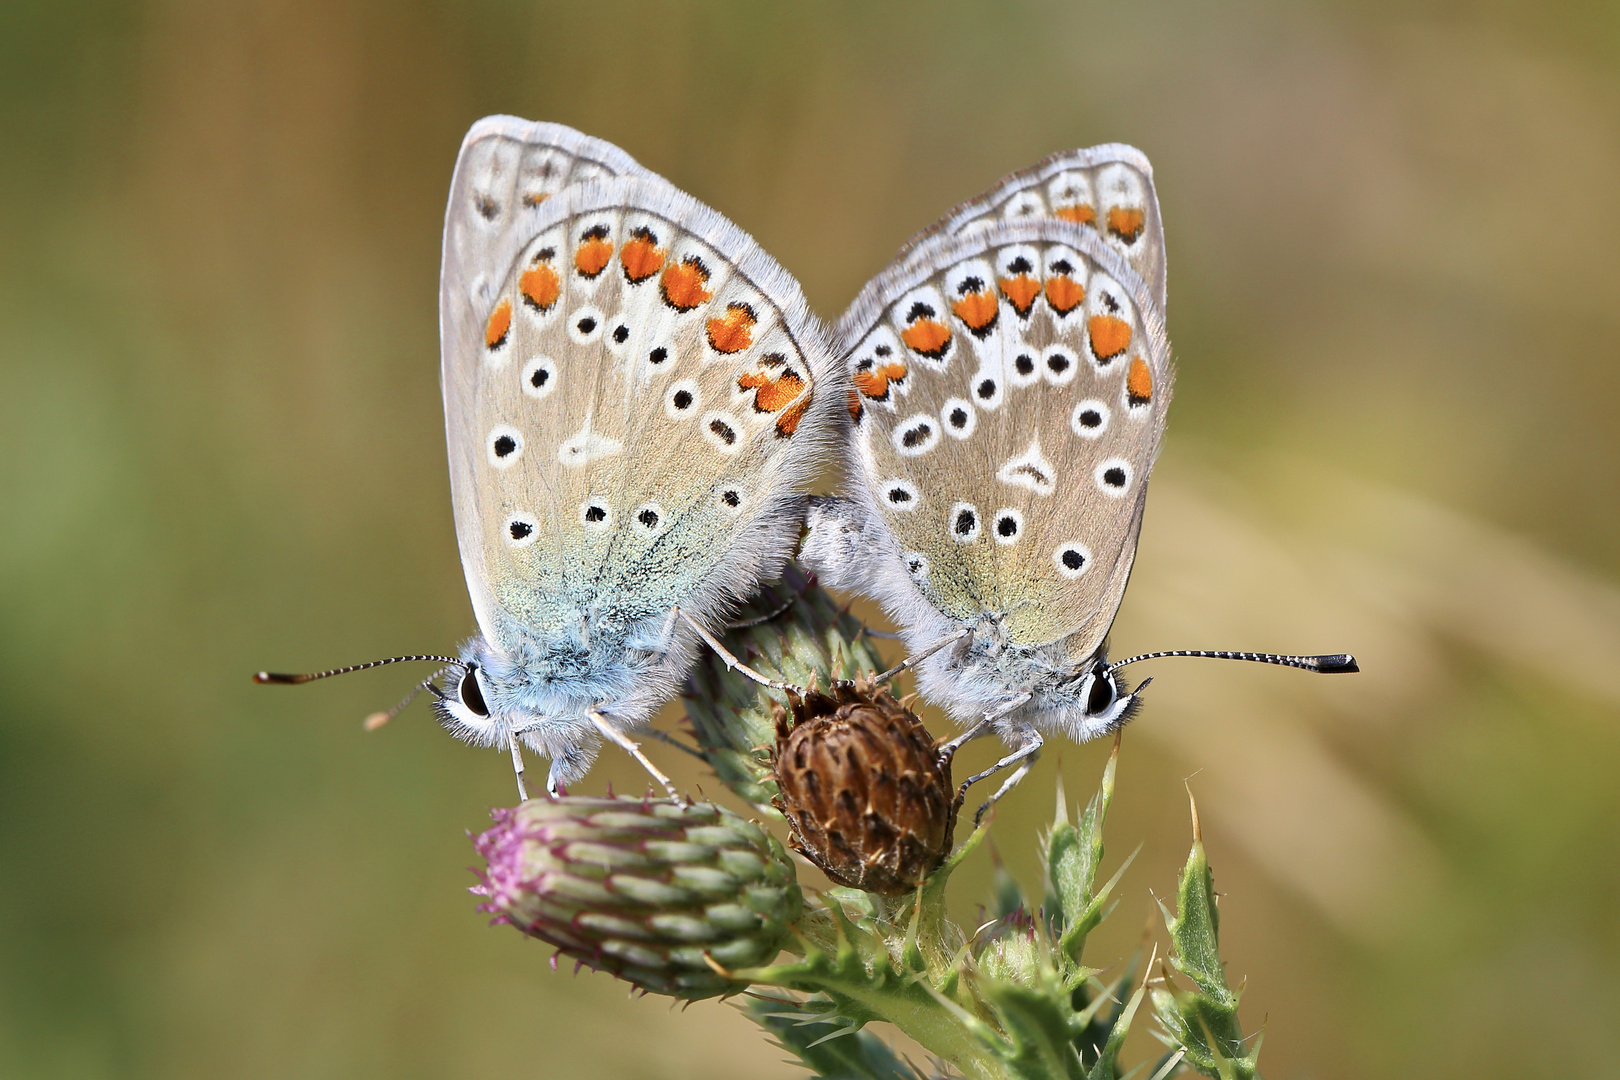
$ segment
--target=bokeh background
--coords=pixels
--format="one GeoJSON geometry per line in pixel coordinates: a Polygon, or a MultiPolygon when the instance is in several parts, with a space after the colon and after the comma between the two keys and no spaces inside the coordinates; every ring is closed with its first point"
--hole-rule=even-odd
{"type": "MultiPolygon", "coordinates": [[[[1187,850],[1185,777],[1192,776],[1223,901],[1224,951],[1274,1078],[1612,1076],[1620,1056],[1620,589],[1620,305],[1620,10],[1610,3],[1264,2],[825,4],[8,0],[0,13],[0,1069],[5,1077],[325,1077],[770,1078],[796,1076],[731,1007],[630,1000],[608,977],[550,972],[546,949],[474,914],[466,831],[511,797],[507,762],[449,741],[421,706],[369,737],[358,722],[410,685],[402,668],[296,690],[252,687],[248,673],[445,649],[473,629],[450,523],[437,381],[436,284],[444,198],[461,133],[488,112],[558,120],[611,140],[749,229],[833,316],[909,234],[1004,174],[1059,148],[1128,140],[1154,159],[1166,224],[1179,391],[1115,648],[1217,647],[1358,653],[1366,673],[1332,680],[1245,665],[1163,661],[1146,711],[1126,734],[1108,866],[1143,845],[1090,957],[1103,964],[1130,951],[1187,850]]],[[[1003,858],[1033,885],[1033,839],[1060,769],[1072,795],[1091,791],[1107,748],[1063,746],[1051,753],[997,821],[1003,858]]],[[[635,766],[610,751],[585,786],[640,787],[635,766]]],[[[955,884],[964,920],[989,884],[987,859],[955,884]]],[[[1157,1056],[1141,1022],[1128,1057],[1157,1056]]]]}

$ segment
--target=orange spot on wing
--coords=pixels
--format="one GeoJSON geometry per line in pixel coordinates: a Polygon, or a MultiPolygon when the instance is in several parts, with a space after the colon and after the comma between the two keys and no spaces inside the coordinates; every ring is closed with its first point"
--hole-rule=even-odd
{"type": "Polygon", "coordinates": [[[649,230],[643,228],[635,230],[631,240],[624,244],[619,254],[626,278],[632,283],[639,283],[656,273],[662,268],[666,251],[657,247],[655,239],[649,230]]]}
{"type": "Polygon", "coordinates": [[[908,373],[905,365],[895,362],[891,362],[884,365],[855,373],[852,378],[853,383],[860,393],[877,400],[886,400],[890,383],[902,381],[908,373]]]}
{"type": "Polygon", "coordinates": [[[1020,315],[1027,314],[1041,290],[1038,282],[1027,273],[1013,278],[1006,278],[998,280],[998,286],[1020,315]]]}
{"type": "Polygon", "coordinates": [[[995,319],[998,312],[998,304],[996,298],[989,290],[965,294],[951,306],[953,311],[970,329],[976,331],[987,328],[995,319]]]}
{"type": "Polygon", "coordinates": [[[1084,287],[1067,275],[1056,275],[1047,280],[1045,290],[1049,304],[1060,314],[1066,314],[1080,304],[1085,298],[1084,287]]]}
{"type": "Polygon", "coordinates": [[[1131,339],[1131,328],[1128,322],[1111,315],[1096,315],[1089,320],[1088,327],[1090,334],[1092,352],[1099,361],[1106,361],[1123,353],[1129,346],[1131,339]]]}
{"type": "Polygon", "coordinates": [[[546,200],[550,197],[550,192],[531,192],[526,194],[522,197],[522,201],[525,206],[532,207],[537,206],[546,200]]]}
{"type": "Polygon", "coordinates": [[[538,310],[545,311],[554,305],[560,293],[560,284],[558,275],[555,269],[547,263],[542,262],[532,266],[520,276],[519,287],[525,302],[538,310]]]}
{"type": "Polygon", "coordinates": [[[1109,231],[1129,243],[1134,242],[1142,231],[1145,221],[1145,213],[1141,208],[1113,207],[1108,212],[1107,219],[1109,231]]]}
{"type": "Polygon", "coordinates": [[[793,435],[811,403],[812,393],[806,393],[798,402],[792,405],[782,412],[775,424],[778,438],[786,438],[793,435]]]}
{"type": "Polygon", "coordinates": [[[924,317],[918,319],[901,334],[902,341],[910,348],[923,355],[933,358],[937,358],[943,355],[949,343],[951,335],[949,330],[942,324],[930,318],[924,317]]]}
{"type": "Polygon", "coordinates": [[[661,286],[665,301],[679,311],[687,311],[710,299],[712,295],[705,287],[710,275],[703,263],[695,257],[689,257],[680,263],[669,266],[664,270],[661,280],[661,286]]]}
{"type": "Polygon", "coordinates": [[[754,311],[748,304],[735,302],[728,305],[724,315],[707,321],[707,334],[710,345],[717,351],[724,354],[736,353],[748,347],[752,340],[752,331],[757,321],[754,311]]]}
{"type": "Polygon", "coordinates": [[[574,255],[574,263],[579,272],[586,277],[594,277],[599,274],[611,258],[613,253],[613,245],[605,239],[592,236],[581,242],[574,255]]]}
{"type": "Polygon", "coordinates": [[[510,329],[512,312],[511,302],[503,297],[489,316],[485,335],[486,347],[491,350],[498,348],[506,341],[510,329]]]}
{"type": "Polygon", "coordinates": [[[1139,357],[1134,357],[1128,371],[1126,383],[1128,399],[1131,405],[1147,404],[1152,398],[1152,377],[1147,364],[1139,357]]]}
{"type": "Polygon", "coordinates": [[[793,371],[788,371],[774,378],[762,373],[745,374],[738,379],[737,386],[742,390],[755,390],[754,408],[761,412],[777,412],[794,401],[805,390],[805,381],[793,371]]]}
{"type": "Polygon", "coordinates": [[[1055,209],[1055,217],[1081,225],[1095,225],[1096,216],[1094,208],[1088,204],[1079,204],[1055,209]]]}
{"type": "Polygon", "coordinates": [[[863,415],[864,408],[860,399],[860,392],[852,387],[847,393],[847,407],[853,421],[858,423],[863,415]]]}

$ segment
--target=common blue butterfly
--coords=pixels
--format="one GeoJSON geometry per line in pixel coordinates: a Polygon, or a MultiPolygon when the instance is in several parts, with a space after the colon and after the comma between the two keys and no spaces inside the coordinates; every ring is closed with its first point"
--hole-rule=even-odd
{"type": "Polygon", "coordinates": [[[1163,655],[1201,655],[1275,663],[1323,672],[1357,670],[1353,657],[1177,651],[1108,663],[1105,642],[1128,581],[1144,512],[1148,478],[1163,432],[1174,378],[1165,326],[1165,263],[1163,235],[1151,167],[1139,150],[1115,144],[1054,155],[962,205],[917,237],[858,296],[835,330],[852,380],[846,398],[853,431],[846,444],[847,497],[812,500],[802,561],[832,587],[853,590],[880,601],[899,626],[924,695],[969,727],[951,746],[992,731],[1011,747],[994,769],[1017,766],[991,802],[1028,772],[1048,732],[1083,741],[1124,725],[1142,700],[1114,672],[1124,664],[1163,655]]]}
{"type": "MultiPolygon", "coordinates": [[[[841,428],[844,377],[796,282],[735,225],[642,167],[618,148],[563,126],[496,116],[475,123],[461,146],[446,216],[440,293],[441,367],[454,517],[464,570],[480,632],[452,657],[414,657],[446,666],[427,683],[443,726],[467,743],[510,750],[525,798],[520,743],[549,759],[552,792],[584,775],[604,737],[621,744],[669,786],[629,738],[675,693],[703,636],[722,628],[728,611],[782,569],[801,533],[805,489],[826,459],[841,428]]],[[[268,682],[306,681],[314,676],[257,676],[268,682]]]]}

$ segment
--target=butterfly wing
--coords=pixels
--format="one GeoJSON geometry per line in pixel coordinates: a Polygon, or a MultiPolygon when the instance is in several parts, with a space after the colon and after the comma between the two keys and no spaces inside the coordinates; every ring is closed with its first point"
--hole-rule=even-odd
{"type": "Polygon", "coordinates": [[[1054,218],[1074,223],[1098,234],[1145,282],[1154,306],[1162,315],[1165,309],[1166,271],[1163,231],[1151,164],[1141,150],[1118,143],[1056,153],[1028,168],[1010,174],[984,194],[963,203],[907,244],[897,261],[905,261],[914,254],[928,255],[930,238],[938,234],[969,235],[1003,221],[1054,218]]]}
{"type": "Polygon", "coordinates": [[[512,149],[508,128],[494,124],[493,149],[476,139],[482,124],[470,134],[452,187],[441,294],[442,369],[457,533],[477,618],[488,642],[507,654],[570,647],[585,653],[604,637],[643,635],[677,604],[712,624],[724,606],[780,567],[798,531],[797,495],[818,469],[818,451],[835,433],[837,400],[816,387],[838,380],[829,349],[795,282],[735,226],[597,140],[574,139],[512,149]],[[560,185],[524,206],[524,161],[532,148],[537,160],[564,151],[574,155],[560,185]],[[581,164],[620,175],[572,182],[581,164]],[[500,205],[489,215],[484,202],[493,190],[500,205]]]}
{"type": "Polygon", "coordinates": [[[947,620],[931,634],[993,618],[1008,643],[1026,650],[1056,648],[1055,660],[1076,665],[1094,653],[1105,639],[1128,578],[1142,517],[1147,478],[1162,434],[1173,379],[1168,344],[1153,291],[1101,232],[1055,216],[1003,217],[970,228],[933,230],[863,290],[838,327],[854,386],[848,468],[864,518],[890,539],[874,557],[899,560],[894,570],[865,575],[891,609],[915,626],[917,613],[936,612],[947,620]]]}

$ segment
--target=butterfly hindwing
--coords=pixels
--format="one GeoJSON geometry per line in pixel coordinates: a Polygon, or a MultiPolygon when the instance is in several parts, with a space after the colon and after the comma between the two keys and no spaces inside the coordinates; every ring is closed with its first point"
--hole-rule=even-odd
{"type": "Polygon", "coordinates": [[[1058,217],[990,221],[957,235],[937,228],[867,287],[839,326],[854,384],[850,468],[860,498],[893,538],[905,572],[930,607],[961,625],[994,615],[1013,644],[1030,649],[1061,642],[1061,652],[1076,664],[1100,647],[1119,603],[1134,555],[1148,476],[1163,428],[1173,375],[1160,310],[1140,276],[1099,232],[1058,217]]]}

